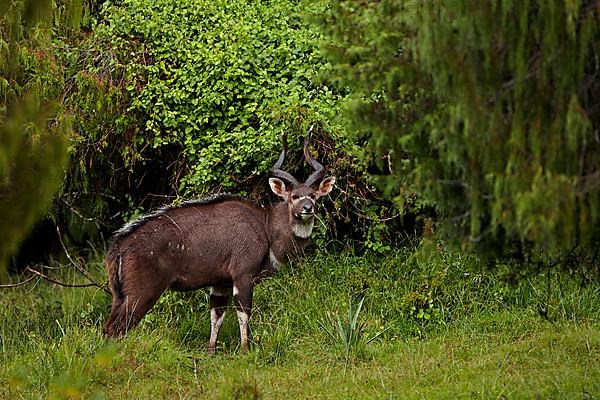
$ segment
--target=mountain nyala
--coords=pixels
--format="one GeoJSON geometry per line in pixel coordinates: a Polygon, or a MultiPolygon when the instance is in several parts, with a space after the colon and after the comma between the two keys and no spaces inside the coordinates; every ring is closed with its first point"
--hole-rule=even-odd
{"type": "Polygon", "coordinates": [[[273,167],[269,182],[271,189],[283,201],[271,207],[262,207],[248,200],[232,195],[217,195],[199,200],[186,201],[176,206],[168,206],[126,224],[114,234],[107,253],[106,264],[112,296],[112,310],[104,326],[104,334],[109,337],[120,337],[137,325],[166,289],[186,291],[207,287],[211,287],[209,300],[211,327],[208,352],[214,353],[220,328],[231,296],[235,305],[240,329],[242,351],[247,353],[249,344],[249,319],[251,314],[253,289],[260,277],[274,273],[283,264],[302,253],[313,231],[316,203],[317,199],[330,193],[335,182],[335,177],[324,178],[324,167],[310,155],[308,148],[310,140],[310,131],[304,142],[304,157],[314,171],[303,184],[282,168],[287,149],[285,139],[282,153],[273,167]]]}

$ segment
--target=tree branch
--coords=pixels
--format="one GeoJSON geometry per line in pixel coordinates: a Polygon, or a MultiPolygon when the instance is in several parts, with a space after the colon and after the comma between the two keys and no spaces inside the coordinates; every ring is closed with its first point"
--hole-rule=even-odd
{"type": "MultiPolygon", "coordinates": [[[[83,285],[75,286],[68,286],[69,287],[86,287],[93,286],[97,287],[101,289],[108,294],[111,295],[111,293],[108,289],[106,283],[102,285],[99,284],[89,276],[85,270],[78,264],[74,261],[67,249],[62,239],[62,234],[61,236],[60,228],[56,224],[56,230],[62,247],[68,259],[75,269],[91,283],[83,285]]],[[[44,278],[48,280],[50,278],[44,278]]],[[[61,283],[53,282],[59,284],[61,283]]],[[[66,284],[62,286],[66,286],[66,284]]]]}
{"type": "Polygon", "coordinates": [[[79,284],[72,284],[63,282],[53,279],[37,270],[33,269],[29,267],[26,267],[26,270],[30,272],[39,277],[57,285],[65,287],[90,287],[94,286],[104,290],[107,291],[105,287],[101,286],[94,282],[95,283],[79,284]]]}
{"type": "Polygon", "coordinates": [[[32,275],[27,279],[21,282],[20,282],[13,284],[4,284],[0,285],[0,289],[9,288],[15,288],[26,284],[36,278],[36,275],[32,275]]]}

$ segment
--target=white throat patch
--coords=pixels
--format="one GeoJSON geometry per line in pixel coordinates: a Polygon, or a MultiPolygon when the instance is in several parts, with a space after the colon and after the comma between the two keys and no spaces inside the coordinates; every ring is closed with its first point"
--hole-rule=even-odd
{"type": "Polygon", "coordinates": [[[297,223],[296,223],[292,225],[292,230],[295,236],[300,238],[305,239],[309,238],[311,236],[314,224],[314,218],[307,222],[297,223]]]}

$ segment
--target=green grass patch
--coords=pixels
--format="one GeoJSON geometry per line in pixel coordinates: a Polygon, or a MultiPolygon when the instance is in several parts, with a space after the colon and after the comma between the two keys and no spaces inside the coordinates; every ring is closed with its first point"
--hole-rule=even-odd
{"type": "MultiPolygon", "coordinates": [[[[528,277],[517,285],[508,285],[501,271],[478,270],[474,260],[454,254],[425,262],[408,250],[393,253],[385,257],[317,254],[296,263],[257,287],[252,327],[253,347],[248,355],[241,354],[235,312],[228,312],[215,357],[208,357],[204,351],[209,335],[207,292],[167,293],[136,329],[120,341],[106,341],[101,334],[101,325],[109,310],[110,299],[99,290],[56,287],[45,282],[0,292],[0,398],[102,398],[119,399],[142,398],[392,398],[595,398],[600,396],[600,294],[597,285],[581,286],[575,278],[553,274],[528,277]]],[[[94,261],[87,266],[99,279],[105,278],[100,262],[94,261]]],[[[78,278],[62,272],[62,280],[78,278]]]]}

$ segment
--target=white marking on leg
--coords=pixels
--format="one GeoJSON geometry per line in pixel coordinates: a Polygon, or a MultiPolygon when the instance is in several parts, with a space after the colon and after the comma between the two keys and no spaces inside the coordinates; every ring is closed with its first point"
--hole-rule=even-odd
{"type": "Polygon", "coordinates": [[[226,297],[231,296],[232,292],[231,288],[224,287],[212,286],[210,291],[210,295],[212,295],[222,297],[226,297]]]}
{"type": "Polygon", "coordinates": [[[240,328],[245,327],[248,325],[249,316],[248,315],[245,311],[239,310],[237,310],[238,321],[240,326],[240,328]]]}
{"type": "Polygon", "coordinates": [[[271,266],[275,271],[279,270],[283,264],[277,259],[272,250],[271,248],[269,251],[269,255],[271,266]]]}
{"type": "Polygon", "coordinates": [[[210,311],[211,317],[211,331],[209,343],[209,346],[215,346],[217,341],[218,335],[224,319],[225,314],[225,310],[223,310],[223,313],[218,317],[216,308],[212,308],[210,311]]]}
{"type": "Polygon", "coordinates": [[[233,289],[233,295],[234,297],[238,295],[239,294],[239,290],[234,284],[233,289]]]}
{"type": "Polygon", "coordinates": [[[243,349],[247,350],[248,342],[248,325],[249,317],[247,313],[245,311],[237,310],[237,313],[240,330],[240,334],[242,347],[243,349]]]}

